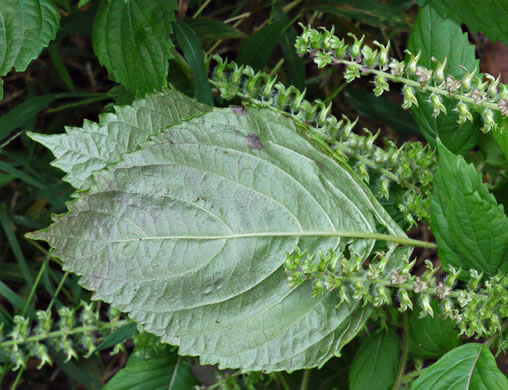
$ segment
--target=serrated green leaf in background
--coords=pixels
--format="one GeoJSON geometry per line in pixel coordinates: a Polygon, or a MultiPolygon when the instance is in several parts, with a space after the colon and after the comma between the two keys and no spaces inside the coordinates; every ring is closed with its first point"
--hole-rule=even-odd
{"type": "Polygon", "coordinates": [[[280,38],[280,43],[285,63],[285,67],[288,77],[288,83],[303,91],[305,87],[305,64],[303,59],[296,53],[295,43],[297,35],[295,30],[286,14],[280,7],[276,6],[273,9],[273,14],[276,21],[282,21],[286,26],[280,38]]]}
{"type": "MultiPolygon", "coordinates": [[[[56,218],[53,226],[30,237],[49,241],[56,256],[64,260],[64,269],[80,274],[83,287],[94,291],[94,298],[110,302],[165,342],[178,346],[181,355],[199,355],[203,364],[218,364],[222,367],[239,367],[242,371],[263,370],[293,370],[322,365],[356,335],[369,316],[371,308],[354,301],[338,305],[340,298],[337,290],[313,299],[311,282],[290,288],[283,266],[287,252],[298,246],[312,253],[323,250],[344,248],[347,242],[361,257],[372,253],[375,240],[354,237],[372,237],[377,222],[398,240],[407,237],[351,170],[320,152],[298,133],[293,122],[268,110],[250,112],[230,108],[219,109],[169,128],[142,145],[139,151],[123,154],[122,161],[94,174],[95,184],[69,205],[69,213],[56,218]]],[[[386,272],[403,265],[411,252],[411,247],[393,247],[393,254],[386,272]]]]}
{"type": "Polygon", "coordinates": [[[500,118],[497,126],[493,129],[493,133],[494,137],[507,159],[508,159],[508,118],[500,118]]]}
{"type": "Polygon", "coordinates": [[[397,374],[400,358],[400,339],[396,332],[393,328],[389,328],[388,332],[381,330],[372,334],[361,343],[353,359],[349,375],[350,390],[387,390],[391,388],[395,381],[397,374]]]}
{"type": "Polygon", "coordinates": [[[204,61],[203,52],[201,42],[195,32],[187,25],[182,21],[181,20],[173,22],[173,23],[178,45],[183,51],[185,57],[194,77],[194,92],[195,96],[199,102],[212,106],[214,105],[213,98],[204,61]]]}
{"type": "Polygon", "coordinates": [[[268,62],[273,51],[278,44],[285,27],[285,23],[282,21],[278,21],[267,25],[247,39],[242,44],[239,51],[237,62],[244,65],[248,65],[257,70],[261,70],[268,62]]]}
{"type": "Polygon", "coordinates": [[[177,0],[105,0],[101,0],[93,26],[93,44],[94,50],[101,64],[105,66],[112,78],[126,87],[137,97],[143,97],[147,92],[159,91],[167,86],[168,63],[171,58],[170,50],[173,46],[170,37],[172,32],[171,21],[175,21],[175,12],[177,8],[177,0]]]}
{"type": "MultiPolygon", "coordinates": [[[[0,0],[0,76],[6,75],[14,67],[16,71],[25,71],[31,61],[38,57],[43,49],[55,38],[59,25],[60,15],[58,11],[51,0],[0,0]]],[[[0,95],[3,95],[2,83],[0,81],[0,95]]]]}
{"type": "Polygon", "coordinates": [[[246,34],[232,26],[221,21],[201,17],[196,19],[188,18],[185,19],[185,23],[197,34],[200,39],[209,40],[230,39],[247,38],[246,34]]]}
{"type": "Polygon", "coordinates": [[[165,348],[157,354],[151,356],[147,356],[141,351],[139,353],[135,350],[129,359],[125,367],[119,371],[106,385],[102,390],[189,390],[200,384],[193,374],[189,364],[174,352],[170,352],[168,348],[165,348]]]}
{"type": "MultiPolygon", "coordinates": [[[[469,43],[467,34],[463,33],[460,25],[450,20],[442,18],[431,6],[425,6],[419,10],[408,44],[408,48],[414,55],[421,51],[420,65],[430,69],[435,69],[437,65],[432,60],[433,56],[442,63],[444,59],[448,59],[445,74],[449,74],[459,79],[465,74],[460,66],[464,66],[469,72],[479,68],[478,61],[475,57],[475,46],[469,43]]],[[[439,136],[444,145],[454,153],[464,155],[474,147],[477,142],[480,133],[481,121],[477,113],[473,113],[474,120],[472,124],[469,120],[460,127],[457,122],[459,113],[455,112],[457,101],[444,97],[443,103],[447,111],[446,115],[442,113],[436,118],[432,117],[433,110],[432,106],[428,101],[430,93],[416,93],[419,106],[413,105],[411,111],[427,141],[432,145],[436,145],[435,138],[439,136]]]]}
{"type": "Polygon", "coordinates": [[[486,184],[482,183],[482,177],[471,164],[467,164],[461,156],[454,156],[438,139],[439,163],[434,179],[434,187],[432,201],[432,231],[435,235],[438,246],[439,255],[444,265],[451,265],[465,269],[474,269],[492,276],[498,272],[506,273],[508,269],[508,218],[505,213],[502,205],[498,205],[495,198],[489,191],[486,184]]]}
{"type": "Polygon", "coordinates": [[[163,90],[162,92],[150,94],[144,99],[137,101],[131,106],[115,106],[115,113],[102,114],[98,124],[85,120],[83,128],[71,127],[66,127],[66,133],[51,135],[28,133],[31,138],[47,147],[52,151],[56,158],[51,164],[67,173],[64,179],[75,188],[81,190],[88,189],[92,182],[92,173],[120,160],[120,154],[136,150],[140,144],[167,127],[201,114],[209,110],[208,106],[197,103],[184,95],[170,90],[163,90]]]}
{"type": "Polygon", "coordinates": [[[430,4],[444,17],[449,17],[459,24],[466,23],[474,32],[482,32],[487,35],[490,40],[494,42],[500,40],[508,45],[508,0],[477,0],[473,1],[469,0],[418,0],[421,5],[425,3],[430,4]]]}
{"type": "Polygon", "coordinates": [[[446,354],[430,367],[426,368],[421,376],[411,385],[411,390],[504,390],[508,388],[508,381],[498,368],[495,360],[492,354],[487,347],[481,344],[469,343],[454,349],[446,354]]]}
{"type": "MultiPolygon", "coordinates": [[[[425,359],[433,358],[437,358],[449,351],[459,346],[462,342],[455,322],[450,319],[442,319],[437,315],[419,318],[420,309],[410,313],[409,322],[409,351],[413,356],[425,359]]],[[[431,304],[435,313],[439,313],[439,302],[435,299],[431,304]]]]}

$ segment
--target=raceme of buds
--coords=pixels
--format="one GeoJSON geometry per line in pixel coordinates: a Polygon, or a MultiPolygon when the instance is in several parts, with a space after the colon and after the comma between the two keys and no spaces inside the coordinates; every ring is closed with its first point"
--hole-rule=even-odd
{"type": "Polygon", "coordinates": [[[376,41],[371,43],[379,49],[372,49],[371,45],[365,44],[365,36],[359,39],[352,33],[347,34],[353,41],[350,47],[346,44],[344,39],[334,35],[334,29],[329,31],[323,28],[319,30],[301,25],[303,31],[295,44],[299,55],[310,55],[320,68],[333,64],[346,64],[344,75],[345,79],[348,83],[364,75],[376,74],[374,93],[378,96],[388,89],[387,85],[390,81],[404,84],[403,89],[404,102],[402,107],[406,109],[418,104],[414,96],[419,93],[433,92],[427,103],[433,106],[433,117],[448,112],[442,100],[443,95],[456,100],[456,109],[459,113],[458,125],[461,125],[472,118],[471,110],[481,108],[483,123],[482,131],[487,132],[495,127],[494,115],[490,115],[490,111],[499,111],[502,116],[508,116],[508,88],[499,82],[501,78],[486,74],[479,74],[477,69],[469,70],[462,66],[464,73],[462,77],[457,79],[452,75],[447,73],[448,58],[440,59],[432,58],[433,69],[428,69],[420,64],[421,53],[414,54],[407,50],[406,62],[389,57],[390,42],[385,46],[376,41]]]}

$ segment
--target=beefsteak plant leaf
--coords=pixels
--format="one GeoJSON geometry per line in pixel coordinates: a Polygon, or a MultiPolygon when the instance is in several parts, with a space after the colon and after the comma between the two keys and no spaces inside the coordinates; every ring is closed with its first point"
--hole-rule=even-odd
{"type": "Polygon", "coordinates": [[[103,390],[188,390],[199,384],[192,372],[191,366],[174,352],[170,352],[167,347],[155,354],[149,355],[135,350],[129,359],[125,367],[118,372],[105,386],[103,390]]]}
{"type": "Polygon", "coordinates": [[[143,97],[147,92],[158,91],[167,86],[168,63],[171,58],[170,50],[173,46],[170,37],[172,30],[171,21],[175,20],[176,0],[101,0],[93,26],[93,42],[94,50],[101,64],[106,67],[112,78],[124,85],[137,97],[143,97]]]}
{"type": "MultiPolygon", "coordinates": [[[[451,20],[445,19],[438,14],[431,6],[425,6],[419,10],[408,44],[408,48],[414,55],[421,51],[420,65],[430,69],[435,69],[438,65],[432,61],[432,56],[442,63],[447,59],[447,64],[445,68],[445,73],[453,76],[458,79],[465,74],[461,66],[465,67],[469,72],[479,68],[478,61],[475,57],[475,47],[469,43],[467,34],[463,33],[460,25],[451,20]]],[[[436,137],[439,136],[444,145],[454,153],[459,154],[465,154],[474,147],[478,140],[480,134],[481,120],[478,114],[473,113],[473,122],[468,121],[461,126],[457,123],[459,116],[455,110],[457,101],[447,98],[443,98],[443,104],[446,109],[446,113],[433,118],[433,106],[429,103],[430,93],[417,93],[418,106],[413,105],[412,112],[426,140],[432,145],[436,146],[436,137]]]]}
{"type": "Polygon", "coordinates": [[[362,343],[358,349],[353,360],[349,374],[350,390],[387,390],[391,388],[395,381],[399,364],[400,356],[400,339],[396,332],[393,328],[389,328],[389,332],[379,331],[372,334],[366,339],[362,343]]]}
{"type": "Polygon", "coordinates": [[[487,347],[481,344],[469,343],[454,349],[443,356],[435,363],[424,371],[422,375],[417,379],[411,387],[411,390],[499,390],[508,389],[508,381],[498,368],[495,360],[492,354],[487,347]]]}
{"type": "Polygon", "coordinates": [[[462,157],[453,155],[438,139],[439,162],[434,181],[434,190],[432,200],[432,230],[436,237],[440,256],[443,264],[470,269],[474,269],[492,276],[498,272],[506,273],[508,269],[508,219],[502,205],[498,205],[494,195],[489,192],[486,184],[482,183],[482,177],[471,164],[467,164],[462,157]]]}
{"type": "Polygon", "coordinates": [[[508,0],[480,0],[476,1],[464,0],[419,0],[419,4],[427,3],[431,4],[443,17],[449,17],[459,24],[466,23],[474,32],[483,32],[494,42],[500,40],[508,45],[508,25],[505,20],[508,20],[508,0]]]}
{"type": "MultiPolygon", "coordinates": [[[[375,232],[376,222],[384,226],[389,234],[398,238],[406,236],[353,172],[316,148],[301,135],[291,120],[267,110],[251,112],[235,107],[214,111],[164,130],[133,152],[123,154],[122,160],[94,174],[94,185],[69,204],[69,213],[56,218],[50,228],[34,233],[30,237],[49,241],[55,255],[63,260],[65,269],[81,275],[81,285],[95,292],[94,298],[106,301],[126,312],[146,330],[160,336],[162,341],[179,346],[179,354],[200,355],[202,363],[238,368],[243,371],[264,370],[292,370],[321,365],[333,356],[362,328],[372,309],[353,300],[339,305],[339,293],[335,290],[313,299],[311,280],[292,288],[284,271],[285,254],[297,246],[312,253],[333,248],[339,250],[345,247],[365,257],[372,252],[375,240],[354,238],[375,232]]],[[[395,248],[391,242],[392,254],[387,272],[405,265],[412,247],[395,248]]]]}
{"type": "Polygon", "coordinates": [[[107,165],[119,161],[123,153],[136,150],[140,144],[146,141],[149,137],[159,133],[165,128],[210,110],[208,106],[202,105],[179,93],[169,90],[165,90],[159,93],[150,94],[144,99],[134,102],[132,106],[115,106],[115,113],[102,114],[98,123],[85,121],[82,128],[74,127],[66,127],[66,134],[47,135],[28,133],[31,138],[49,148],[57,158],[51,165],[59,168],[68,174],[63,178],[78,190],[88,189],[92,182],[92,172],[103,169],[107,165]]]}
{"type": "MultiPolygon", "coordinates": [[[[51,0],[2,0],[0,7],[0,76],[6,75],[13,67],[18,71],[24,71],[32,60],[38,57],[42,50],[55,38],[59,25],[60,15],[51,0]]],[[[0,80],[0,95],[3,95],[2,83],[0,80]]]]}
{"type": "MultiPolygon", "coordinates": [[[[441,356],[445,353],[455,348],[461,344],[461,339],[455,322],[450,319],[442,319],[437,315],[431,317],[428,315],[423,318],[418,318],[420,309],[411,313],[409,320],[409,351],[413,356],[427,359],[430,358],[437,358],[441,356]]],[[[434,312],[439,312],[439,302],[435,299],[431,304],[434,312]]]]}

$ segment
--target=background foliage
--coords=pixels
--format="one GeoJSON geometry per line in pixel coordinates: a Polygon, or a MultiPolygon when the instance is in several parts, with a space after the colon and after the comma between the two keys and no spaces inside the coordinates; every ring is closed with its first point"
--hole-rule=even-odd
{"type": "MultiPolygon", "coordinates": [[[[508,219],[505,208],[508,204],[508,96],[507,1],[373,0],[214,1],[190,0],[0,0],[0,330],[1,388],[32,388],[43,383],[52,388],[121,389],[144,388],[301,389],[506,389],[506,363],[508,219]],[[170,210],[163,200],[145,201],[165,185],[180,188],[182,198],[190,196],[205,210],[213,194],[189,193],[196,188],[170,171],[131,179],[128,175],[154,157],[155,142],[169,143],[193,136],[201,148],[161,149],[158,161],[181,162],[191,168],[203,145],[229,146],[252,166],[260,164],[263,174],[246,184],[245,196],[254,199],[260,191],[270,200],[259,200],[249,223],[263,225],[263,214],[273,206],[272,226],[287,227],[289,220],[283,209],[299,214],[296,222],[307,232],[329,220],[344,223],[337,230],[357,230],[391,235],[438,244],[423,245],[413,251],[379,240],[325,238],[299,240],[273,238],[235,247],[223,255],[223,269],[203,269],[198,280],[214,279],[219,270],[234,291],[227,298],[190,278],[174,280],[174,301],[159,303],[154,281],[139,285],[141,295],[153,299],[139,303],[138,325],[117,310],[133,311],[125,296],[109,294],[122,286],[73,274],[97,268],[95,254],[86,262],[74,260],[97,249],[97,239],[107,236],[112,243],[128,231],[123,223],[109,229],[89,229],[89,205],[100,196],[94,211],[132,212],[129,217],[163,231],[164,226],[144,218],[170,210]],[[61,217],[54,228],[66,237],[38,234],[65,251],[55,253],[26,233],[45,228],[69,207],[76,215],[61,217]],[[230,357],[225,340],[255,344],[278,336],[280,344],[269,344],[265,356],[236,348],[230,357]],[[257,275],[246,291],[235,253],[249,253],[257,275]],[[255,330],[247,321],[241,333],[227,333],[227,322],[240,324],[248,313],[264,316],[255,330]],[[181,309],[200,311],[203,322],[179,326],[187,320],[181,309]],[[264,147],[275,142],[299,155],[283,158],[281,152],[264,147]],[[165,308],[160,317],[142,314],[146,304],[165,308]],[[145,329],[178,346],[183,354],[203,354],[202,359],[178,355],[178,349],[162,342],[145,329]],[[341,44],[328,32],[331,28],[350,45],[341,58],[341,44]],[[133,209],[132,191],[142,194],[141,209],[133,209]],[[474,73],[501,73],[503,78],[475,78],[474,73]],[[488,62],[489,54],[506,50],[501,60],[488,62]],[[290,187],[300,200],[297,206],[285,195],[290,187]],[[273,309],[271,300],[284,295],[284,305],[273,309]],[[338,206],[358,210],[346,218],[338,206]],[[326,27],[328,31],[307,30],[301,26],[326,27]],[[175,320],[162,331],[161,325],[169,316],[175,320]],[[318,332],[334,337],[312,341],[318,332]],[[81,284],[96,291],[97,303],[81,284]],[[306,353],[290,355],[295,345],[306,353]],[[199,336],[176,335],[182,329],[199,336]],[[327,323],[312,323],[312,319],[325,317],[327,323]],[[243,137],[223,129],[238,128],[243,137]],[[98,184],[87,196],[79,192],[98,184]],[[319,208],[304,191],[313,192],[319,208]],[[335,242],[336,252],[323,253],[335,242]],[[271,323],[269,334],[260,330],[271,323]]],[[[206,169],[233,177],[231,187],[212,202],[229,208],[233,200],[226,197],[249,179],[234,170],[239,161],[203,154],[206,169]]],[[[134,282],[154,271],[135,262],[123,269],[124,259],[146,250],[146,257],[162,264],[155,248],[138,241],[124,252],[108,277],[129,274],[134,282]]],[[[204,249],[196,245],[179,249],[189,256],[204,249]]],[[[104,226],[111,221],[99,213],[92,226],[104,226]]],[[[167,215],[174,221],[186,213],[182,207],[167,215]]],[[[239,207],[232,218],[243,217],[239,207]]],[[[189,181],[199,182],[199,171],[189,181]]]]}

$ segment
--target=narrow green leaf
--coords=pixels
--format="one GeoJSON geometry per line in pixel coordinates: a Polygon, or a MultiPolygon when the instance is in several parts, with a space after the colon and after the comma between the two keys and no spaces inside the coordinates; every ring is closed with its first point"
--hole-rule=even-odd
{"type": "Polygon", "coordinates": [[[280,7],[276,6],[272,11],[276,21],[281,21],[285,24],[285,28],[280,38],[280,42],[285,62],[285,66],[288,76],[289,84],[293,85],[300,90],[303,91],[305,87],[305,65],[304,61],[296,52],[295,43],[297,35],[295,29],[290,24],[288,17],[280,7]]]}
{"type": "Polygon", "coordinates": [[[212,107],[213,105],[213,98],[205,66],[203,53],[201,43],[199,39],[192,29],[181,20],[173,22],[173,27],[175,31],[179,47],[183,50],[186,59],[193,73],[194,79],[194,90],[197,100],[212,107]]]}
{"type": "Polygon", "coordinates": [[[42,95],[28,98],[22,103],[16,106],[6,113],[0,116],[0,141],[1,141],[8,137],[12,131],[23,126],[27,123],[33,120],[36,115],[51,105],[56,98],[52,95],[42,95]]]}
{"type": "Polygon", "coordinates": [[[74,91],[75,87],[71,77],[64,62],[63,61],[56,44],[53,44],[48,47],[48,51],[55,68],[67,87],[70,91],[74,91]]]}
{"type": "Polygon", "coordinates": [[[223,22],[202,17],[195,19],[189,18],[185,19],[185,22],[197,35],[201,39],[213,41],[217,40],[246,38],[246,34],[232,26],[223,22]]]}
{"type": "Polygon", "coordinates": [[[249,65],[256,70],[261,70],[268,62],[273,51],[279,42],[281,36],[285,27],[285,23],[282,20],[268,25],[263,28],[244,41],[239,51],[238,58],[238,62],[245,65],[249,65]]]}
{"type": "Polygon", "coordinates": [[[105,386],[103,390],[187,390],[192,389],[199,383],[193,374],[189,364],[175,353],[170,353],[166,347],[163,351],[156,355],[146,357],[142,354],[134,352],[126,366],[117,373],[105,386]]]}
{"type": "Polygon", "coordinates": [[[31,273],[24,256],[18,241],[14,232],[12,229],[5,204],[0,204],[0,223],[6,235],[11,249],[18,263],[20,269],[27,284],[30,289],[33,285],[33,281],[31,273]]]}
{"type": "Polygon", "coordinates": [[[185,96],[170,90],[165,90],[159,93],[150,94],[146,98],[136,102],[131,106],[115,106],[115,113],[102,114],[98,124],[85,120],[83,128],[66,127],[66,134],[48,135],[28,133],[31,138],[49,148],[57,158],[52,165],[61,169],[68,174],[63,179],[77,189],[87,189],[92,182],[92,172],[102,169],[107,165],[119,161],[122,153],[133,151],[142,143],[165,128],[208,111],[209,107],[200,104],[185,96]]]}
{"type": "MultiPolygon", "coordinates": [[[[408,48],[414,55],[421,51],[421,58],[418,64],[430,69],[434,69],[438,66],[432,60],[433,56],[442,63],[447,58],[446,74],[450,74],[456,78],[462,78],[465,72],[461,69],[462,65],[470,72],[479,67],[478,62],[475,58],[475,48],[469,41],[467,34],[463,33],[460,25],[450,20],[442,18],[431,6],[425,6],[419,10],[408,44],[408,48]]],[[[458,123],[458,113],[454,111],[457,103],[454,99],[444,98],[443,103],[447,111],[446,115],[442,113],[436,118],[432,117],[433,107],[428,101],[430,93],[418,93],[417,98],[420,105],[412,107],[412,113],[418,123],[423,134],[431,145],[436,146],[435,138],[439,136],[444,145],[454,153],[464,155],[476,145],[480,134],[481,121],[477,113],[473,113],[474,122],[468,121],[460,127],[458,123]]]]}
{"type": "MultiPolygon", "coordinates": [[[[0,279],[0,295],[11,304],[14,308],[18,309],[20,314],[23,310],[25,305],[25,300],[18,295],[3,282],[0,279]]],[[[35,312],[32,307],[28,308],[28,313],[30,317],[35,318],[35,312]]]]}
{"type": "Polygon", "coordinates": [[[2,0],[0,8],[0,76],[7,74],[13,67],[18,71],[24,71],[32,60],[38,57],[43,48],[47,46],[51,40],[55,38],[59,25],[60,14],[51,0],[2,0]]]}
{"type": "Polygon", "coordinates": [[[394,329],[390,328],[388,332],[380,331],[372,334],[362,342],[353,359],[349,375],[350,390],[386,390],[392,387],[395,381],[399,364],[400,356],[400,341],[399,337],[394,329]]]}
{"type": "Polygon", "coordinates": [[[446,354],[434,364],[425,370],[421,376],[411,385],[411,390],[503,390],[508,388],[508,381],[498,368],[495,360],[488,348],[482,344],[470,343],[454,349],[446,354]]]}
{"type": "Polygon", "coordinates": [[[112,77],[130,90],[138,97],[143,97],[147,92],[158,91],[167,86],[168,62],[171,57],[170,50],[173,46],[169,36],[172,32],[171,21],[175,20],[176,0],[105,0],[101,0],[93,26],[93,42],[94,50],[101,64],[105,66],[112,77]]]}
{"type": "MultiPolygon", "coordinates": [[[[409,320],[410,331],[409,334],[409,351],[413,356],[426,359],[431,358],[437,358],[460,345],[462,340],[459,337],[459,333],[455,322],[450,319],[441,319],[437,314],[433,317],[429,316],[422,318],[418,318],[420,310],[417,310],[411,313],[409,320]]],[[[435,313],[439,313],[439,302],[435,300],[431,303],[435,313]]]]}
{"type": "Polygon", "coordinates": [[[426,3],[430,4],[444,17],[449,17],[459,24],[466,23],[474,32],[483,32],[494,42],[500,40],[508,45],[508,25],[506,22],[508,19],[508,0],[477,0],[473,1],[467,0],[418,0],[421,4],[426,3]]]}
{"type": "Polygon", "coordinates": [[[486,184],[482,183],[482,177],[471,164],[467,164],[462,157],[453,155],[438,139],[439,163],[434,182],[434,190],[432,200],[432,230],[436,237],[440,256],[443,264],[470,269],[474,269],[492,276],[498,272],[506,273],[508,269],[508,218],[505,214],[503,206],[497,204],[495,197],[489,192],[486,184]]]}
{"type": "MultiPolygon", "coordinates": [[[[309,281],[298,287],[289,287],[284,269],[285,254],[298,246],[311,252],[344,248],[347,242],[359,256],[370,256],[376,242],[372,239],[360,239],[358,235],[371,237],[379,223],[396,239],[405,239],[405,234],[350,169],[325,155],[300,135],[292,121],[269,110],[249,111],[229,109],[218,109],[160,132],[133,152],[123,154],[120,161],[94,174],[94,185],[68,205],[69,213],[56,218],[52,227],[29,236],[49,241],[55,255],[64,261],[64,268],[81,276],[80,284],[94,292],[94,297],[111,303],[165,342],[178,346],[181,355],[199,355],[202,363],[239,368],[243,371],[262,370],[293,370],[322,365],[333,356],[362,328],[371,311],[370,305],[362,307],[355,301],[338,305],[340,292],[332,291],[319,298],[312,298],[312,285],[309,281]]],[[[393,253],[386,272],[402,266],[413,248],[395,247],[391,242],[393,253]]]]}
{"type": "Polygon", "coordinates": [[[37,179],[23,171],[17,169],[10,164],[6,161],[0,161],[0,170],[7,174],[11,176],[19,179],[26,183],[35,187],[39,189],[43,189],[47,186],[41,182],[37,179]]]}
{"type": "Polygon", "coordinates": [[[103,342],[97,346],[96,350],[99,351],[110,348],[129,339],[133,335],[135,331],[137,326],[135,323],[125,325],[118,329],[106,338],[105,338],[103,342]]]}

